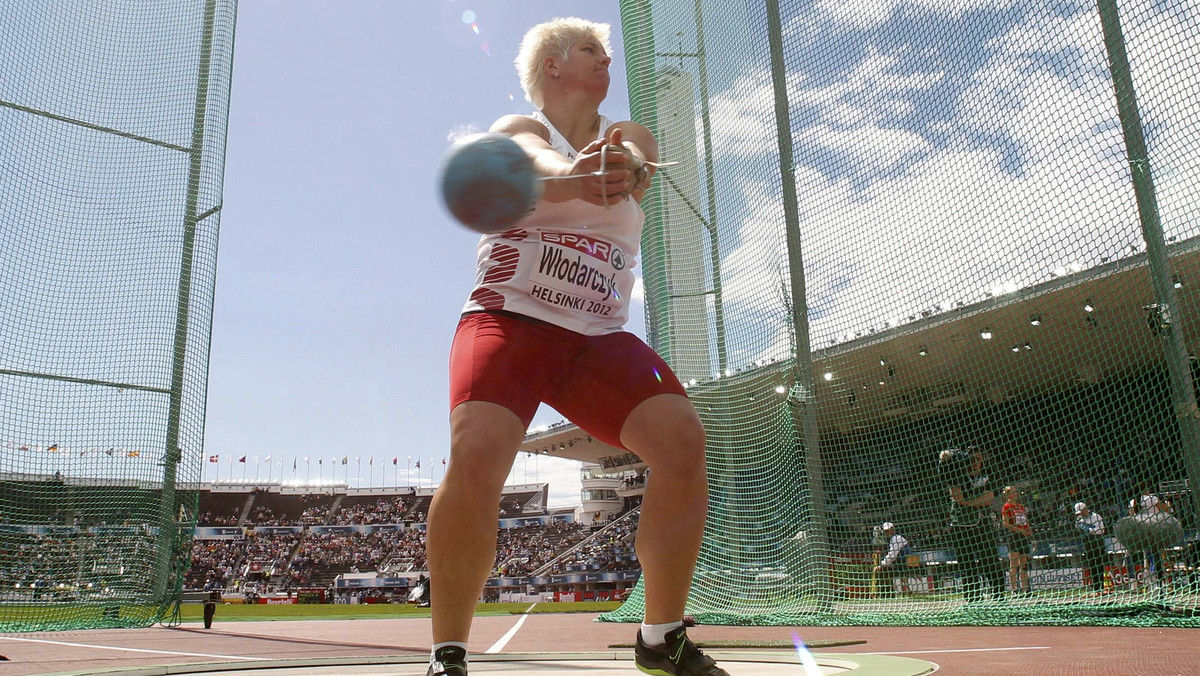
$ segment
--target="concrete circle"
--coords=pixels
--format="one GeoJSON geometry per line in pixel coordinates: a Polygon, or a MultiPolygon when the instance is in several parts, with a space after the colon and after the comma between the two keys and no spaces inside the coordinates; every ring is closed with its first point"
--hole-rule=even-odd
{"type": "MultiPolygon", "coordinates": [[[[732,676],[771,676],[779,673],[794,676],[918,676],[934,673],[938,666],[932,663],[906,657],[879,655],[814,653],[812,657],[818,670],[805,666],[793,651],[706,651],[732,676]]],[[[250,676],[256,674],[274,676],[425,676],[429,658],[423,656],[384,657],[257,661],[222,664],[171,665],[169,672],[161,667],[142,667],[105,671],[106,676],[147,676],[165,674],[205,673],[209,676],[250,676]]],[[[590,676],[633,676],[640,673],[634,665],[630,651],[585,653],[520,653],[471,656],[471,676],[491,674],[537,674],[548,676],[586,671],[590,676]]]]}

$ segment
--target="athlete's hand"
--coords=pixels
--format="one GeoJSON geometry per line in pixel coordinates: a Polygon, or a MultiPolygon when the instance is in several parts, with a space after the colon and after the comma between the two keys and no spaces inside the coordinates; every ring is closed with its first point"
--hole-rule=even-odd
{"type": "Polygon", "coordinates": [[[577,180],[580,199],[599,206],[610,206],[628,197],[636,186],[636,169],[632,155],[621,144],[622,131],[614,128],[607,138],[595,140],[580,151],[570,169],[570,174],[586,176],[577,180]],[[592,175],[602,171],[603,167],[604,175],[592,175]]]}

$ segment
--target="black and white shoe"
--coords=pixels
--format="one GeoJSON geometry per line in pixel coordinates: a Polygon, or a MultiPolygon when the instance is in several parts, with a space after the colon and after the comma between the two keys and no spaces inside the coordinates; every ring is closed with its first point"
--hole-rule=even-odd
{"type": "Polygon", "coordinates": [[[687,636],[685,627],[681,626],[667,633],[664,647],[652,647],[645,644],[639,630],[635,648],[635,664],[641,672],[658,676],[730,676],[727,672],[717,666],[713,659],[703,654],[687,636]]]}
{"type": "Polygon", "coordinates": [[[467,676],[466,650],[457,646],[446,646],[435,651],[433,659],[425,676],[467,676]]]}

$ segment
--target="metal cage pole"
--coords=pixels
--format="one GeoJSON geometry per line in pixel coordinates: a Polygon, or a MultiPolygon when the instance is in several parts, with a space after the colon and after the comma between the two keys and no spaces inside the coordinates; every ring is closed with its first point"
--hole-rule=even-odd
{"type": "Polygon", "coordinates": [[[181,266],[178,285],[176,325],[174,333],[172,365],[162,490],[160,502],[158,548],[155,572],[155,592],[157,603],[165,603],[178,587],[182,578],[173,572],[179,535],[179,513],[176,494],[178,467],[182,454],[179,444],[191,293],[191,282],[196,231],[201,215],[196,212],[199,199],[214,30],[216,0],[206,0],[198,64],[197,85],[184,212],[181,266]]]}
{"type": "Polygon", "coordinates": [[[807,301],[798,208],[798,197],[794,173],[794,158],[791,139],[790,114],[780,12],[778,0],[766,0],[770,60],[774,97],[780,167],[781,195],[784,211],[792,307],[791,318],[795,341],[795,357],[793,361],[793,388],[788,403],[800,432],[809,492],[813,512],[808,536],[819,555],[825,557],[813,572],[812,587],[821,601],[820,610],[827,610],[831,593],[829,571],[826,564],[829,546],[824,520],[826,515],[818,428],[807,313],[807,301]]]}
{"type": "Polygon", "coordinates": [[[1127,54],[1116,0],[1098,0],[1098,7],[1131,174],[1156,304],[1147,307],[1150,321],[1164,339],[1163,344],[1172,397],[1180,436],[1180,449],[1189,484],[1194,515],[1200,518],[1200,419],[1180,308],[1174,287],[1167,248],[1162,229],[1154,183],[1134,86],[1127,54]]]}

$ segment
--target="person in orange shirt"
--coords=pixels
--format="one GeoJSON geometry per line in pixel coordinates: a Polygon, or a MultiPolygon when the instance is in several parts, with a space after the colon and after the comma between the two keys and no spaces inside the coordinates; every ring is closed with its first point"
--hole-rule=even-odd
{"type": "Polygon", "coordinates": [[[1005,503],[1002,509],[1002,522],[1009,554],[1009,575],[1011,591],[1014,595],[1031,594],[1028,567],[1034,544],[1032,529],[1029,523],[1027,508],[1021,503],[1019,491],[1016,487],[1011,485],[1004,488],[1005,503]]]}

